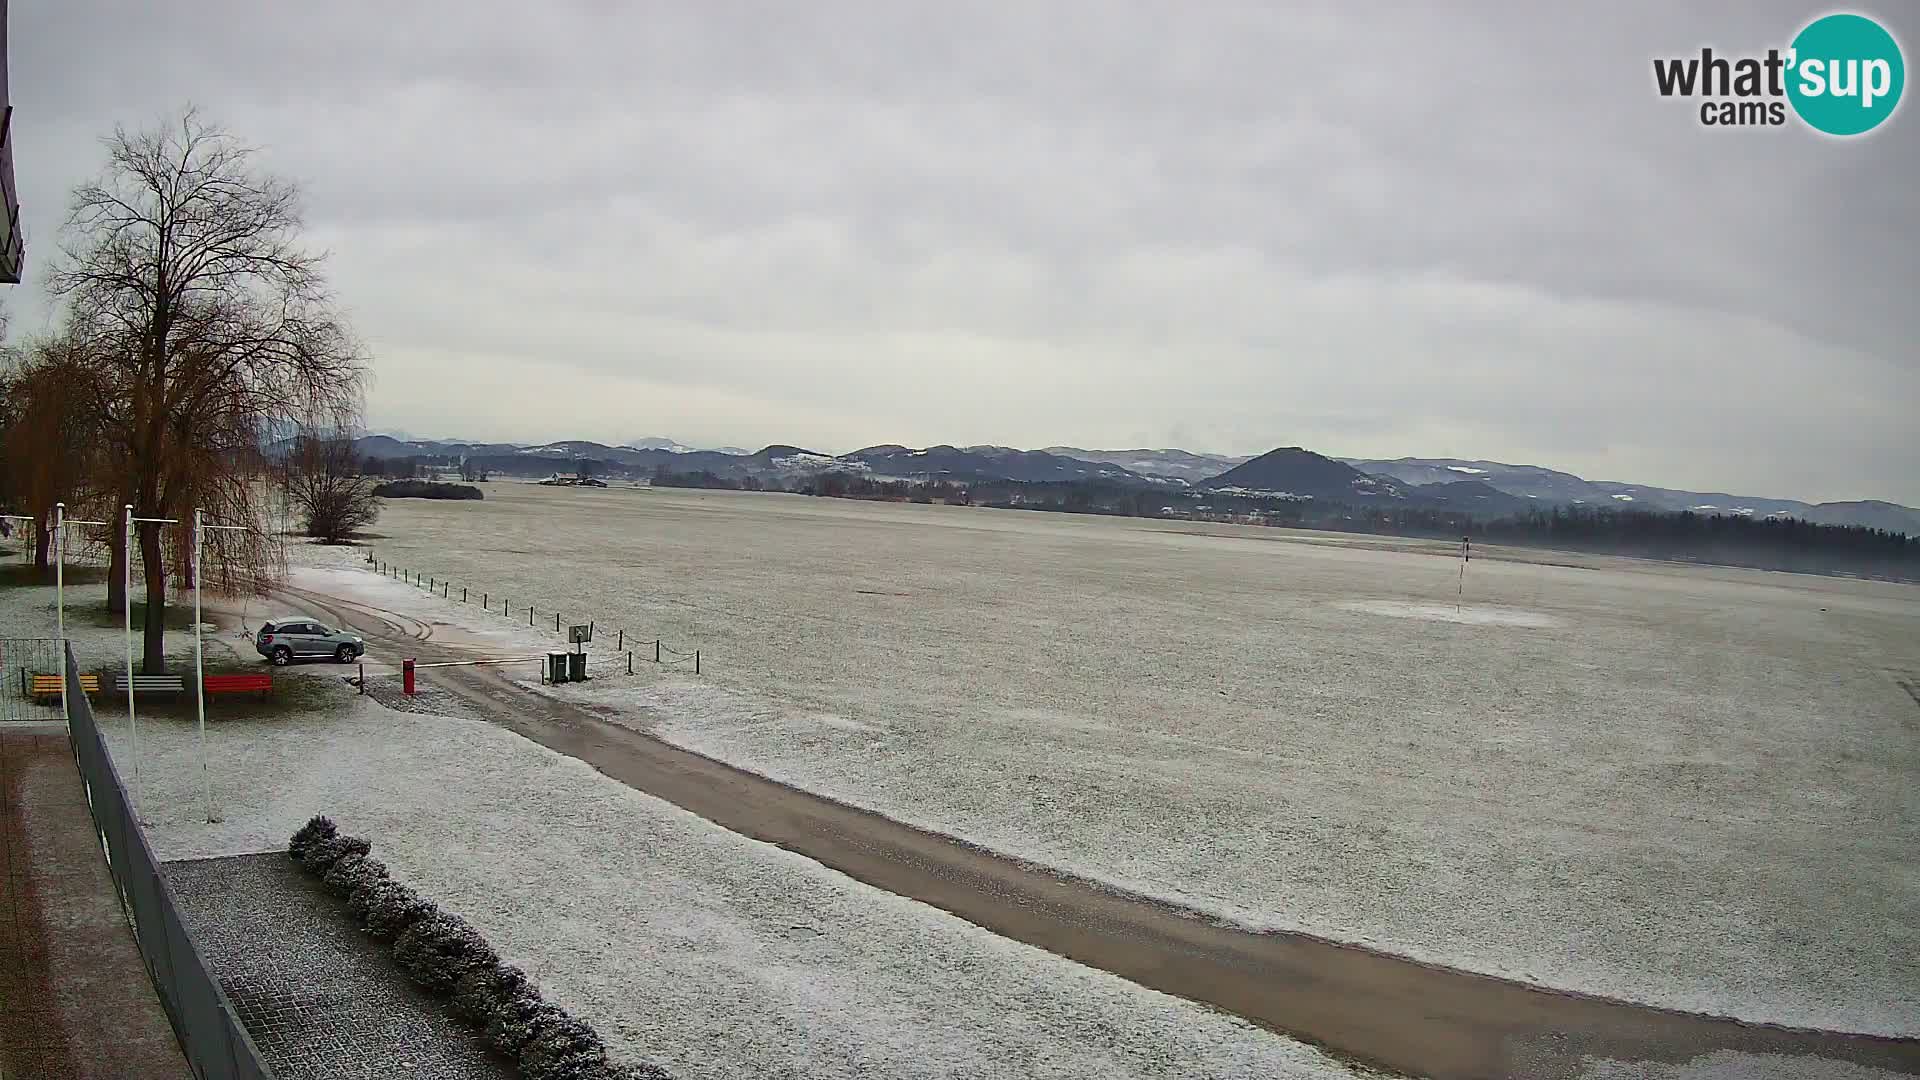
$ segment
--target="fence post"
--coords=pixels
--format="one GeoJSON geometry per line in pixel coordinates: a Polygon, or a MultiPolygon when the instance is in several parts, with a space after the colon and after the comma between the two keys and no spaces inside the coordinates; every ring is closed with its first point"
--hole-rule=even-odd
{"type": "Polygon", "coordinates": [[[463,587],[463,603],[468,602],[468,591],[467,587],[463,587]]]}
{"type": "Polygon", "coordinates": [[[694,654],[695,662],[695,671],[696,675],[700,674],[701,662],[700,652],[697,648],[694,654]]]}
{"type": "Polygon", "coordinates": [[[655,647],[656,645],[654,662],[658,665],[661,661],[661,641],[656,638],[655,647]]]}
{"type": "Polygon", "coordinates": [[[529,625],[531,626],[535,625],[534,612],[534,607],[529,605],[529,625]]]}
{"type": "Polygon", "coordinates": [[[560,614],[556,612],[555,615],[555,629],[556,633],[560,631],[561,627],[561,618],[560,614]]]}
{"type": "Polygon", "coordinates": [[[618,632],[617,651],[624,651],[624,630],[620,629],[618,632]]]}
{"type": "Polygon", "coordinates": [[[487,609],[490,608],[488,593],[483,592],[483,609],[487,609]]]}
{"type": "Polygon", "coordinates": [[[359,693],[364,696],[366,694],[364,680],[364,663],[358,664],[358,685],[359,693]]]}
{"type": "Polygon", "coordinates": [[[627,674],[632,675],[633,673],[633,658],[631,652],[627,652],[627,674]]]}

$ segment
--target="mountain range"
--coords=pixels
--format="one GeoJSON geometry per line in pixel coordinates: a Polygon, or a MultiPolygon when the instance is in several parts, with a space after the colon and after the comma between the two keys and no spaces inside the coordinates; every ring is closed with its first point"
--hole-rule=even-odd
{"type": "Polygon", "coordinates": [[[1748,517],[1789,516],[1820,524],[1857,525],[1920,536],[1920,510],[1879,500],[1814,503],[1780,498],[1693,491],[1614,481],[1594,481],[1549,468],[1472,459],[1403,457],[1392,459],[1333,458],[1299,447],[1283,447],[1255,457],[1216,455],[1173,449],[1090,450],[1062,445],[1029,451],[994,445],[910,447],[884,443],[837,456],[781,443],[751,453],[736,447],[698,449],[666,438],[646,437],[616,446],[580,439],[534,445],[409,439],[374,433],[355,440],[355,450],[366,457],[465,460],[497,474],[529,476],[572,471],[584,460],[594,472],[649,476],[659,469],[682,473],[708,472],[725,479],[787,478],[837,470],[882,479],[1039,483],[1100,482],[1171,490],[1192,489],[1283,500],[1315,499],[1360,505],[1393,503],[1459,510],[1493,518],[1550,506],[1610,506],[1748,517]]]}

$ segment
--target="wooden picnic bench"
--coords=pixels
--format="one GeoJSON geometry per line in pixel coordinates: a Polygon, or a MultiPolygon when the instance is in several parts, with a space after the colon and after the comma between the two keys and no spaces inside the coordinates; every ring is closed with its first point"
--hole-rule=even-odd
{"type": "MultiPolygon", "coordinates": [[[[30,695],[37,699],[58,698],[61,694],[64,680],[61,675],[23,672],[23,680],[30,679],[30,695]]],[[[99,676],[95,674],[82,674],[79,678],[82,691],[88,694],[95,694],[99,692],[100,686],[99,676]]]]}
{"type": "MultiPolygon", "coordinates": [[[[135,674],[132,678],[132,691],[137,694],[158,693],[184,693],[184,676],[177,674],[145,675],[135,674]]],[[[128,690],[128,677],[124,672],[114,677],[114,693],[123,694],[128,690]]]]}
{"type": "Polygon", "coordinates": [[[267,674],[228,674],[203,676],[203,689],[206,694],[211,695],[227,693],[257,693],[264,697],[272,692],[272,677],[267,674]]]}

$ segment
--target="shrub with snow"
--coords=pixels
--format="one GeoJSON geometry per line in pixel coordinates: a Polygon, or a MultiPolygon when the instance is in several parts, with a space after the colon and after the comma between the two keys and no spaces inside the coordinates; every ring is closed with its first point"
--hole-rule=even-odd
{"type": "Polygon", "coordinates": [[[504,1055],[517,1060],[526,1080],[670,1080],[667,1073],[653,1065],[627,1067],[613,1063],[593,1028],[543,999],[522,969],[501,963],[497,954],[474,927],[389,877],[385,865],[370,856],[370,841],[340,833],[331,819],[316,815],[289,839],[288,853],[335,894],[346,899],[348,910],[373,937],[391,939],[394,959],[415,982],[428,989],[453,995],[455,1010],[484,1028],[487,1039],[504,1055]]]}
{"type": "Polygon", "coordinates": [[[288,849],[290,857],[298,861],[303,860],[308,849],[316,842],[334,838],[338,833],[337,827],[331,819],[324,816],[315,815],[290,838],[288,849]]]}
{"type": "Polygon", "coordinates": [[[363,856],[370,852],[371,842],[361,838],[343,834],[316,840],[308,846],[299,858],[302,865],[308,872],[321,877],[339,860],[349,855],[363,856]]]}
{"type": "Polygon", "coordinates": [[[610,1063],[601,1040],[587,1024],[557,1009],[521,1048],[519,1059],[522,1074],[529,1080],[601,1080],[608,1075],[610,1063]]]}
{"type": "Polygon", "coordinates": [[[431,990],[444,992],[451,991],[460,977],[472,968],[498,966],[498,957],[479,932],[464,920],[444,912],[437,912],[416,921],[394,940],[394,956],[416,983],[431,990]]]}
{"type": "Polygon", "coordinates": [[[417,922],[438,913],[437,906],[405,885],[389,880],[384,883],[376,883],[368,887],[364,900],[365,914],[362,918],[362,925],[372,936],[385,940],[396,938],[417,922]]]}
{"type": "Polygon", "coordinates": [[[524,972],[514,965],[501,964],[490,966],[477,966],[460,975],[454,986],[454,1005],[459,1012],[483,1027],[489,1024],[506,1010],[511,1000],[524,992],[538,995],[524,972]]]}
{"type": "Polygon", "coordinates": [[[350,854],[337,859],[321,878],[328,890],[343,898],[350,898],[354,892],[373,881],[386,879],[387,873],[384,864],[368,855],[354,855],[350,854]]]}
{"type": "Polygon", "coordinates": [[[485,1034],[490,1043],[503,1054],[517,1058],[522,1050],[551,1023],[568,1016],[564,1011],[545,1001],[530,987],[505,1002],[493,1021],[488,1024],[485,1034]]]}

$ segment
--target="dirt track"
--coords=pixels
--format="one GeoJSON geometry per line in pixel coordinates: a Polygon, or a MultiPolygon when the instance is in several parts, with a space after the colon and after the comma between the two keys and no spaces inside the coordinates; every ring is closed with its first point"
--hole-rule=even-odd
{"type": "MultiPolygon", "coordinates": [[[[1799,1056],[1816,1075],[1820,1060],[1847,1061],[1920,1077],[1920,1041],[1757,1026],[1534,988],[1300,935],[1251,933],[1214,924],[1202,916],[1070,879],[732,768],[608,722],[589,711],[525,690],[484,667],[434,669],[421,677],[467,701],[478,714],[544,746],[587,762],[605,774],[739,833],[792,850],[871,885],[939,907],[983,927],[1161,991],[1198,1001],[1317,1045],[1358,1064],[1402,1074],[1441,1077],[1576,1077],[1591,1058],[1679,1063],[1720,1050],[1799,1056]]],[[[401,614],[302,590],[286,590],[289,599],[356,629],[384,653],[427,661],[464,658],[457,645],[435,642],[424,624],[401,614]]]]}

